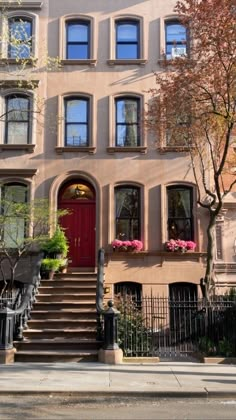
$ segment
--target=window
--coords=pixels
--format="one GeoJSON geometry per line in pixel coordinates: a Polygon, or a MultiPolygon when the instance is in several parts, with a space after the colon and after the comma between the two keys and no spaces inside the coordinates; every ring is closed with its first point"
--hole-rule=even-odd
{"type": "Polygon", "coordinates": [[[6,112],[5,139],[5,144],[29,144],[30,114],[30,100],[28,96],[22,95],[11,95],[6,97],[6,106],[5,104],[6,112]]]}
{"type": "Polygon", "coordinates": [[[19,183],[8,183],[10,184],[3,185],[0,190],[1,212],[1,221],[0,236],[1,240],[5,242],[6,247],[13,248],[19,248],[23,242],[25,237],[26,223],[27,218],[25,208],[19,205],[26,203],[28,199],[28,191],[26,186],[19,183]]]}
{"type": "Polygon", "coordinates": [[[120,20],[116,22],[116,59],[140,59],[140,37],[139,22],[134,20],[120,20]]]}
{"type": "Polygon", "coordinates": [[[187,51],[187,35],[186,28],[177,21],[167,21],[165,24],[165,30],[166,48],[165,50],[167,59],[173,59],[177,57],[184,56],[186,55],[187,51]]]}
{"type": "Polygon", "coordinates": [[[140,127],[139,123],[140,105],[140,99],[138,98],[126,97],[122,97],[115,100],[116,110],[116,135],[115,133],[116,145],[118,147],[125,147],[129,146],[132,147],[136,147],[140,145],[140,127]]]}
{"type": "Polygon", "coordinates": [[[19,59],[25,59],[29,58],[32,54],[32,21],[24,17],[16,17],[9,19],[8,23],[9,31],[8,58],[19,59]]]}
{"type": "Polygon", "coordinates": [[[123,186],[121,187],[116,187],[115,192],[115,206],[116,218],[115,233],[115,237],[121,240],[131,240],[140,238],[140,189],[136,187],[130,186],[123,186]]]}
{"type": "Polygon", "coordinates": [[[70,59],[74,60],[81,59],[90,59],[90,22],[85,21],[81,20],[77,20],[75,21],[71,21],[67,22],[66,27],[66,35],[67,39],[66,48],[66,59],[70,59]]]}
{"type": "Polygon", "coordinates": [[[168,239],[194,240],[193,223],[193,217],[192,213],[193,209],[193,192],[191,187],[181,186],[172,186],[167,188],[168,215],[168,239]]]}
{"type": "Polygon", "coordinates": [[[74,97],[65,99],[65,146],[82,146],[84,147],[89,146],[89,123],[88,125],[89,117],[89,99],[81,97],[74,97]]]}

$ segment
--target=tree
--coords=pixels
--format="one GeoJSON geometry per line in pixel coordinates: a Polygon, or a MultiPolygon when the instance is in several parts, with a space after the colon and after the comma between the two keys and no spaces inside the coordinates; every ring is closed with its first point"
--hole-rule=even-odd
{"type": "Polygon", "coordinates": [[[179,16],[180,23],[185,26],[188,40],[187,54],[171,59],[164,57],[162,62],[164,71],[155,74],[157,85],[155,89],[150,90],[151,98],[147,113],[147,122],[148,128],[156,133],[159,147],[163,147],[163,142],[167,139],[170,145],[188,153],[189,155],[197,189],[197,204],[208,211],[207,240],[207,258],[204,279],[207,297],[214,283],[214,267],[213,263],[214,247],[214,229],[217,217],[222,209],[225,198],[233,189],[236,184],[235,169],[236,161],[233,140],[233,134],[235,129],[236,109],[236,5],[235,0],[182,0],[177,2],[175,9],[179,16]]]}
{"type": "Polygon", "coordinates": [[[41,247],[49,236],[49,233],[52,227],[59,218],[68,212],[65,210],[56,211],[53,215],[47,199],[37,199],[33,201],[29,201],[26,187],[22,185],[10,185],[1,186],[1,201],[0,224],[0,274],[4,284],[1,294],[2,296],[6,288],[12,289],[15,281],[17,268],[23,257],[27,256],[32,252],[39,252],[41,247]]]}

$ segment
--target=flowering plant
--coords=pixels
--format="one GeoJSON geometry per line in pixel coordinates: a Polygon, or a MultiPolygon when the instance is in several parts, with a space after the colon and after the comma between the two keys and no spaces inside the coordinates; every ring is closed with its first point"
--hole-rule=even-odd
{"type": "Polygon", "coordinates": [[[194,251],[195,251],[196,245],[196,243],[192,241],[188,241],[177,239],[178,240],[171,239],[170,240],[166,242],[165,246],[167,251],[174,252],[180,251],[181,252],[185,252],[189,250],[194,251]]]}
{"type": "Polygon", "coordinates": [[[142,241],[136,240],[128,241],[130,240],[124,241],[118,239],[114,239],[111,244],[114,250],[116,249],[123,250],[125,251],[130,249],[132,250],[141,251],[143,247],[143,245],[142,241]]]}

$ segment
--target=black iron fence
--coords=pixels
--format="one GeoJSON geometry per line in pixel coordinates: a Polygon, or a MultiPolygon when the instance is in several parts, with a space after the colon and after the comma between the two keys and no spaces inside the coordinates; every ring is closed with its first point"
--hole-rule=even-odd
{"type": "Polygon", "coordinates": [[[230,300],[225,297],[220,297],[213,299],[209,302],[203,299],[193,300],[183,300],[155,297],[143,297],[139,300],[134,296],[128,295],[123,296],[117,296],[115,302],[116,306],[121,313],[119,323],[119,345],[123,349],[125,356],[158,356],[162,358],[170,358],[184,356],[190,356],[199,351],[207,355],[236,356],[236,300],[230,300]]]}

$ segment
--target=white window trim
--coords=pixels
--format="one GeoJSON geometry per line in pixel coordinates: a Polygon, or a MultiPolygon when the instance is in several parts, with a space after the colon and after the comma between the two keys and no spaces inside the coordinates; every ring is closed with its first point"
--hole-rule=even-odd
{"type": "Polygon", "coordinates": [[[147,61],[147,49],[145,33],[144,28],[144,19],[142,16],[131,14],[120,14],[122,15],[117,15],[110,18],[109,25],[110,38],[109,51],[109,58],[106,62],[110,65],[128,65],[132,64],[139,65],[145,65],[147,61]],[[140,57],[137,59],[116,59],[116,21],[129,20],[137,21],[139,24],[139,39],[140,57]]]}
{"type": "Polygon", "coordinates": [[[93,66],[96,65],[97,59],[95,54],[97,43],[97,36],[95,24],[95,20],[92,16],[81,14],[69,14],[71,15],[66,15],[60,18],[59,42],[59,57],[63,65],[64,64],[77,65],[81,64],[85,64],[93,66]],[[90,59],[67,59],[66,56],[66,26],[67,22],[74,20],[81,20],[86,21],[90,23],[90,59]],[[96,46],[95,44],[96,41],[96,46]]]}
{"type": "Polygon", "coordinates": [[[94,113],[95,100],[94,96],[90,94],[83,92],[70,92],[63,95],[59,96],[58,101],[58,129],[57,142],[56,149],[57,153],[70,152],[87,152],[91,154],[94,154],[96,150],[94,130],[95,125],[94,120],[95,111],[94,113]],[[71,98],[69,97],[79,98],[81,97],[89,100],[89,139],[88,146],[66,146],[64,141],[65,139],[65,110],[64,103],[66,99],[71,98]]]}
{"type": "Polygon", "coordinates": [[[122,152],[135,152],[146,153],[147,149],[147,142],[146,131],[145,131],[142,123],[140,123],[140,146],[133,146],[135,147],[128,146],[126,147],[116,146],[116,107],[115,105],[116,99],[130,97],[135,99],[139,99],[140,103],[140,113],[144,108],[144,95],[133,92],[121,92],[123,93],[116,94],[109,97],[109,144],[107,148],[107,153],[122,152]]]}
{"type": "Polygon", "coordinates": [[[39,19],[38,15],[29,12],[25,10],[20,10],[20,9],[16,11],[8,12],[6,16],[4,16],[2,21],[1,24],[1,34],[3,41],[1,44],[0,49],[0,53],[2,58],[6,60],[13,61],[15,61],[15,59],[8,58],[8,44],[9,26],[8,24],[10,19],[20,17],[18,18],[23,18],[30,19],[32,23],[32,57],[37,58],[38,56],[38,43],[39,45],[38,39],[39,41],[38,33],[39,19]]]}

